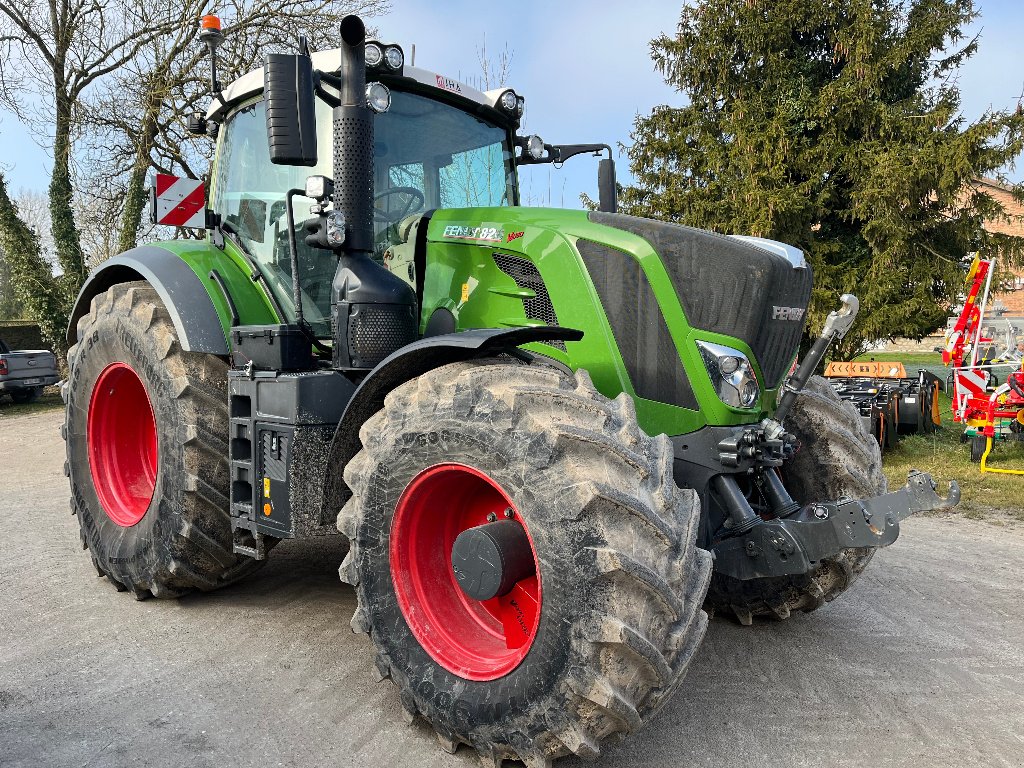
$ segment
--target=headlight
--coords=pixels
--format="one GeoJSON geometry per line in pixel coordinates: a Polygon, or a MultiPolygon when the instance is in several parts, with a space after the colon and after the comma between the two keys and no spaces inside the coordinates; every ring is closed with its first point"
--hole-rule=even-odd
{"type": "Polygon", "coordinates": [[[404,63],[404,56],[402,50],[396,46],[389,46],[384,53],[385,64],[392,70],[397,70],[401,69],[404,63]]]}
{"type": "Polygon", "coordinates": [[[383,58],[383,53],[381,47],[374,43],[367,43],[365,46],[365,64],[369,67],[374,67],[380,64],[383,58]]]}
{"type": "Polygon", "coordinates": [[[367,106],[373,111],[377,113],[387,112],[391,104],[391,98],[389,89],[381,83],[377,82],[373,82],[366,85],[366,92],[367,106]]]}
{"type": "Polygon", "coordinates": [[[525,107],[525,99],[521,96],[517,96],[517,113],[521,118],[524,113],[525,107]]]}
{"type": "Polygon", "coordinates": [[[755,408],[760,396],[760,388],[748,359],[741,351],[721,345],[703,341],[696,341],[697,345],[706,368],[719,398],[727,405],[738,408],[755,408]]]}

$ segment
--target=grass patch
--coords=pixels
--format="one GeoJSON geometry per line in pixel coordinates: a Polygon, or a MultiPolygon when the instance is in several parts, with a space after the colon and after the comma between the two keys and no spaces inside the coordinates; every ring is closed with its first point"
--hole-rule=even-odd
{"type": "MultiPolygon", "coordinates": [[[[949,480],[956,480],[961,486],[962,498],[957,510],[968,518],[981,519],[1000,512],[1024,523],[1024,476],[981,473],[979,465],[970,462],[970,445],[960,442],[962,427],[952,421],[949,398],[940,393],[940,405],[944,424],[935,433],[902,436],[896,449],[883,454],[883,467],[892,489],[904,485],[909,470],[914,469],[930,472],[943,490],[949,480]]],[[[1024,441],[995,442],[987,464],[993,468],[1018,469],[1024,470],[1024,441]]]]}
{"type": "Polygon", "coordinates": [[[868,353],[857,357],[854,361],[863,362],[873,361],[886,362],[894,361],[903,363],[909,374],[913,374],[911,368],[915,366],[943,366],[941,353],[929,352],[908,353],[888,352],[890,353],[880,352],[876,353],[868,353]]]}
{"type": "Polygon", "coordinates": [[[0,420],[15,416],[21,416],[61,409],[63,408],[63,403],[57,386],[51,386],[45,388],[41,396],[35,402],[24,404],[15,403],[8,397],[0,398],[0,420]]]}

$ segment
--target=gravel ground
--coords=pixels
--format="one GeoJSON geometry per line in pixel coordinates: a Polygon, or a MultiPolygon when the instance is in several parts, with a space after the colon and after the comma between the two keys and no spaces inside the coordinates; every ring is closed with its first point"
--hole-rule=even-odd
{"type": "MultiPolygon", "coordinates": [[[[95,575],[70,515],[59,428],[59,411],[0,418],[5,438],[0,449],[0,764],[4,766],[475,766],[470,750],[445,755],[422,722],[406,726],[394,688],[371,682],[370,642],[348,630],[355,595],[336,578],[344,546],[339,540],[282,543],[265,569],[246,582],[216,593],[171,601],[136,602],[95,575]]],[[[724,618],[715,618],[681,691],[641,733],[604,753],[600,766],[1024,766],[1024,529],[954,518],[909,520],[897,545],[881,551],[853,591],[818,613],[745,629],[724,618]]],[[[575,759],[557,766],[582,766],[575,759]]]]}

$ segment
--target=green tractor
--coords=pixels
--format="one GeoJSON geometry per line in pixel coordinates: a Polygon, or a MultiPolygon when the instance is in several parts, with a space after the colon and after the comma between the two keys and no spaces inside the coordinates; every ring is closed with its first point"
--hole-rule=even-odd
{"type": "MultiPolygon", "coordinates": [[[[232,583],[258,568],[279,540],[341,532],[350,542],[340,573],[359,598],[351,626],[372,640],[377,677],[392,681],[408,714],[429,720],[446,750],[469,744],[489,765],[516,758],[533,767],[570,753],[595,758],[603,741],[635,732],[678,688],[715,608],[748,623],[816,609],[846,590],[910,512],[955,505],[958,488],[942,499],[928,474],[913,472],[904,488],[887,494],[877,445],[814,369],[831,341],[845,333],[857,310],[848,295],[798,369],[794,369],[813,277],[799,250],[779,242],[720,234],[617,214],[612,159],[601,160],[599,212],[520,208],[516,166],[602,152],[602,145],[553,145],[517,134],[524,102],[511,88],[483,93],[450,78],[407,65],[401,47],[366,39],[362,21],[348,16],[340,26],[340,50],[267,55],[264,68],[219,88],[208,112],[190,121],[193,132],[217,135],[204,238],[144,245],[103,263],[84,285],[71,321],[65,433],[73,509],[97,572],[137,598],[171,598],[232,583]]],[[[207,18],[203,35],[215,51],[219,26],[207,18]]]]}

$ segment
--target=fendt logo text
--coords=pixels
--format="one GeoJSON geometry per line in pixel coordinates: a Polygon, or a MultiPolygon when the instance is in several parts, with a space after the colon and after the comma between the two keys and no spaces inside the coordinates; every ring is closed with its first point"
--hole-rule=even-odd
{"type": "Polygon", "coordinates": [[[803,317],[805,309],[797,307],[787,307],[773,306],[772,320],[781,320],[800,321],[803,317]]]}

